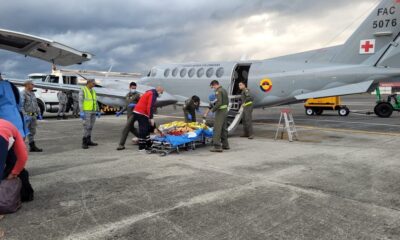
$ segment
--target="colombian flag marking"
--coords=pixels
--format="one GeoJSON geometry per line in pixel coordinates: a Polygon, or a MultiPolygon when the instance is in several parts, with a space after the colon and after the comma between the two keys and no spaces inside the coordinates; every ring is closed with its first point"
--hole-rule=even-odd
{"type": "Polygon", "coordinates": [[[261,79],[260,85],[260,89],[264,92],[266,93],[272,90],[272,81],[269,79],[263,79],[262,81],[261,79]]]}

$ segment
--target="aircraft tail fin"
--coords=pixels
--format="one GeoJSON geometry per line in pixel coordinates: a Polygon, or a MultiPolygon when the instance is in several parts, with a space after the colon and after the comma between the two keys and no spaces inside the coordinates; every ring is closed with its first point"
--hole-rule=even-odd
{"type": "Polygon", "coordinates": [[[400,0],[382,0],[368,17],[346,42],[332,59],[331,62],[350,64],[365,64],[379,66],[398,67],[395,65],[400,65],[400,38],[400,0]]]}

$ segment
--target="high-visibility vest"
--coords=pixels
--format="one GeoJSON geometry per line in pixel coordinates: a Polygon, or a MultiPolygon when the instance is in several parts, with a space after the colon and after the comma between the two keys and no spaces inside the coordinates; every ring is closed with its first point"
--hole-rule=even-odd
{"type": "Polygon", "coordinates": [[[247,102],[244,104],[242,105],[245,107],[252,105],[253,103],[254,102],[251,101],[247,102]]]}
{"type": "Polygon", "coordinates": [[[91,92],[86,86],[82,88],[84,94],[83,105],[83,111],[98,111],[97,106],[97,98],[96,93],[93,89],[91,92]]]}

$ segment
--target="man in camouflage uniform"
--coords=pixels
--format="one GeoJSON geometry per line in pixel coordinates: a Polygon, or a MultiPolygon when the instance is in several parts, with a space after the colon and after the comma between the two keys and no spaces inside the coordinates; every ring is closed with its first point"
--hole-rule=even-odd
{"type": "Polygon", "coordinates": [[[66,111],[68,101],[68,97],[65,91],[60,91],[57,93],[57,97],[59,102],[59,106],[58,110],[57,117],[58,120],[62,119],[66,119],[65,113],[66,111]]]}
{"type": "Polygon", "coordinates": [[[210,85],[214,89],[217,100],[212,110],[215,114],[214,133],[213,140],[214,148],[209,151],[214,152],[223,152],[223,150],[228,150],[230,149],[228,141],[228,131],[227,120],[229,100],[227,91],[221,86],[217,80],[213,80],[210,85]]]}
{"type": "Polygon", "coordinates": [[[251,95],[249,90],[244,82],[239,82],[239,87],[241,91],[241,97],[243,112],[242,121],[244,133],[241,137],[247,137],[248,139],[252,139],[254,138],[253,133],[252,114],[253,110],[253,98],[251,95]]]}
{"type": "Polygon", "coordinates": [[[185,121],[186,123],[195,122],[196,122],[196,111],[199,111],[200,102],[200,98],[198,96],[194,95],[191,99],[186,100],[184,105],[183,108],[184,115],[185,121]]]}
{"type": "Polygon", "coordinates": [[[76,119],[77,117],[78,119],[80,110],[79,107],[79,92],[75,91],[73,93],[72,91],[73,107],[73,115],[76,119]]]}
{"type": "Polygon", "coordinates": [[[136,91],[137,85],[135,82],[131,82],[129,88],[130,86],[130,90],[128,94],[127,92],[126,99],[126,105],[120,111],[116,113],[117,118],[118,117],[126,111],[127,111],[127,118],[128,116],[127,122],[122,132],[122,134],[119,145],[117,149],[118,151],[126,149],[125,148],[125,144],[129,133],[130,131],[133,135],[138,136],[138,134],[134,127],[135,120],[133,112],[133,110],[140,98],[140,93],[136,91]]]}
{"type": "Polygon", "coordinates": [[[34,136],[36,135],[37,119],[41,120],[42,118],[39,106],[38,105],[36,97],[33,91],[34,86],[32,81],[29,80],[24,83],[25,88],[21,95],[21,111],[23,112],[24,116],[29,132],[27,136],[29,141],[30,152],[42,152],[43,150],[37,147],[34,140],[34,136]]]}

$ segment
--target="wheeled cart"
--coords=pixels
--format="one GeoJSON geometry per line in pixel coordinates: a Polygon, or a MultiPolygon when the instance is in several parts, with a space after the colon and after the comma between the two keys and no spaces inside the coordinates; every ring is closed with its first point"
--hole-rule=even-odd
{"type": "Polygon", "coordinates": [[[146,152],[152,154],[158,154],[161,156],[166,156],[174,152],[179,153],[183,151],[187,151],[194,150],[201,146],[205,146],[211,144],[212,140],[212,136],[202,131],[198,131],[196,137],[191,138],[187,136],[172,136],[168,135],[155,137],[153,140],[152,148],[146,152]]]}
{"type": "Polygon", "coordinates": [[[341,101],[340,97],[328,97],[326,98],[308,99],[304,105],[305,109],[306,115],[310,116],[315,115],[322,115],[323,112],[327,110],[332,111],[338,111],[339,116],[348,116],[350,112],[349,108],[345,105],[341,105],[341,101]]]}

